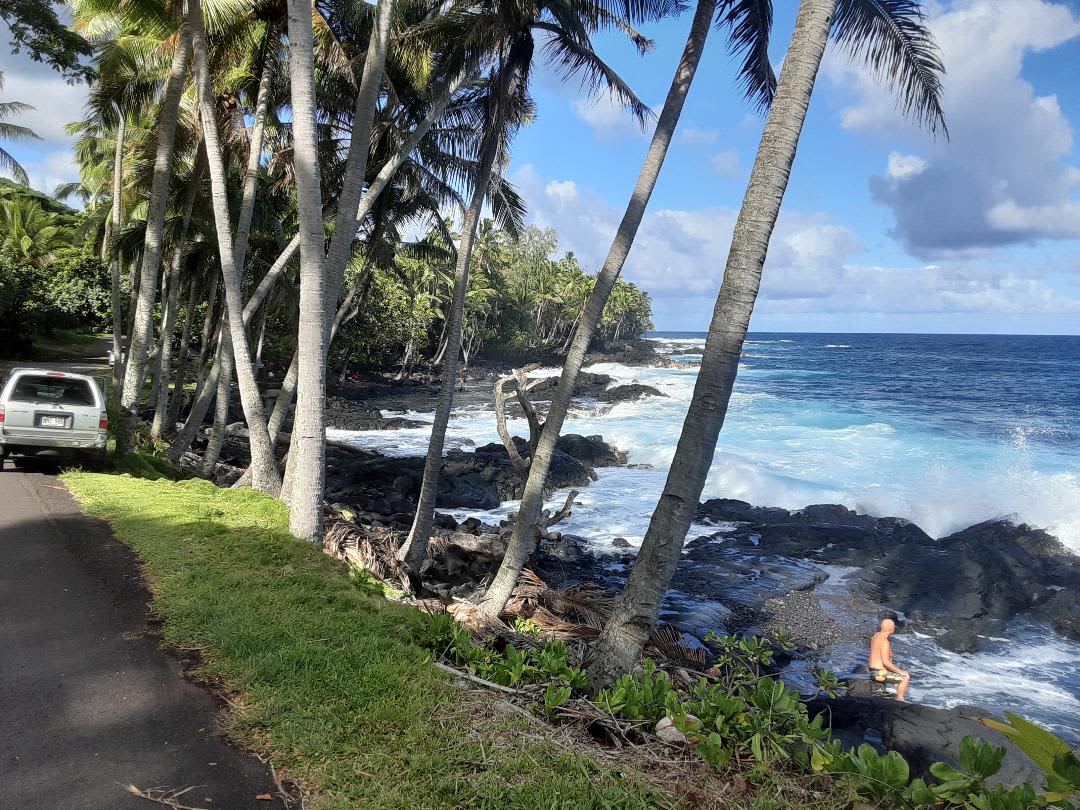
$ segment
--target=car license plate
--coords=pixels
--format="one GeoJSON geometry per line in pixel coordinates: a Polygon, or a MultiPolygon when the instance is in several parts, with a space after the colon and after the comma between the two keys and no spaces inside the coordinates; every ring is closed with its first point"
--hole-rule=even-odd
{"type": "Polygon", "coordinates": [[[66,427],[67,421],[67,417],[63,416],[42,416],[40,419],[40,427],[58,427],[62,428],[66,427]]]}

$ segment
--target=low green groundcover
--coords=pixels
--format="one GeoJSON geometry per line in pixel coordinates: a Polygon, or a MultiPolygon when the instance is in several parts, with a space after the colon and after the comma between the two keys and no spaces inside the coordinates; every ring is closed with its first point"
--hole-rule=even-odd
{"type": "Polygon", "coordinates": [[[323,808],[635,808],[672,806],[672,798],[657,796],[646,786],[548,742],[513,732],[528,720],[479,712],[463,703],[461,695],[414,641],[421,614],[361,587],[343,564],[288,535],[286,506],[250,490],[223,490],[199,479],[176,482],[70,472],[63,479],[90,514],[105,518],[143,560],[167,644],[202,652],[201,675],[238,694],[237,708],[223,719],[224,731],[250,747],[272,752],[274,763],[315,794],[307,805],[323,808]]]}

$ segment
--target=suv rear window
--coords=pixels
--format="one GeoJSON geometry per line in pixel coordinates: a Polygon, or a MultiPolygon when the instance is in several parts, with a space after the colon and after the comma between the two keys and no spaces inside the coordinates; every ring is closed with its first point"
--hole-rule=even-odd
{"type": "Polygon", "coordinates": [[[36,375],[22,375],[17,380],[10,397],[11,401],[79,406],[93,406],[97,403],[90,385],[84,380],[36,375]]]}

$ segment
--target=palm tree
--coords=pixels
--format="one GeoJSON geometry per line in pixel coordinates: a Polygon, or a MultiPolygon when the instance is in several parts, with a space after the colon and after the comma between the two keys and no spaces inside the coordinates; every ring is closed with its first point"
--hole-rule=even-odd
{"type": "Polygon", "coordinates": [[[918,5],[912,0],[891,0],[886,4],[864,0],[801,0],[797,20],[734,231],[723,280],[710,326],[695,389],[669,473],[634,566],[597,643],[589,670],[592,689],[602,688],[633,666],[655,621],[680,557],[684,537],[693,518],[726,414],[769,243],[787,185],[822,56],[832,30],[853,56],[866,57],[873,72],[888,79],[898,90],[901,108],[934,132],[945,127],[940,101],[942,65],[918,5]]]}
{"type": "MultiPolygon", "coordinates": [[[[495,618],[501,613],[515,586],[525,563],[533,551],[539,532],[548,472],[577,377],[608,299],[630,250],[661,169],[707,40],[716,6],[716,0],[699,0],[688,37],[635,187],[608,255],[579,318],[574,340],[567,355],[559,385],[554,395],[538,443],[529,463],[529,472],[509,545],[499,570],[486,594],[483,610],[495,618]]],[[[765,92],[771,92],[771,83],[764,82],[765,92]]]]}
{"type": "Polygon", "coordinates": [[[200,0],[190,0],[184,28],[190,31],[196,85],[211,186],[211,196],[227,311],[228,335],[241,401],[248,427],[252,472],[252,485],[255,489],[276,496],[280,488],[280,479],[268,433],[260,394],[254,375],[243,317],[242,268],[236,260],[247,245],[234,244],[229,208],[226,170],[218,130],[216,103],[210,78],[208,49],[200,0]]]}
{"type": "Polygon", "coordinates": [[[529,85],[537,34],[543,38],[548,57],[562,68],[566,78],[580,74],[592,92],[604,87],[643,121],[649,112],[619,76],[593,51],[591,35],[602,28],[623,31],[642,52],[652,44],[630,27],[633,21],[661,16],[670,9],[664,1],[627,5],[626,19],[611,13],[608,6],[586,0],[532,0],[524,3],[487,0],[450,11],[444,33],[464,55],[475,49],[495,55],[488,90],[484,98],[483,132],[479,149],[479,172],[473,180],[472,198],[464,216],[455,270],[454,292],[447,320],[447,346],[443,357],[442,386],[429,443],[415,517],[407,539],[396,555],[418,588],[417,576],[432,532],[436,496],[446,432],[457,384],[464,304],[469,285],[469,271],[478,221],[499,159],[505,161],[512,133],[532,113],[529,85]]]}
{"type": "MultiPolygon", "coordinates": [[[[16,101],[14,102],[0,102],[0,139],[12,141],[41,139],[31,128],[8,122],[10,117],[35,109],[30,105],[16,101]]],[[[11,154],[4,149],[0,147],[0,170],[10,173],[21,185],[29,185],[29,179],[25,170],[11,154]]],[[[4,89],[4,74],[0,70],[0,92],[4,89]]]]}
{"type": "Polygon", "coordinates": [[[294,160],[301,233],[301,293],[298,333],[298,367],[297,400],[294,434],[296,441],[291,444],[286,486],[290,512],[290,529],[296,537],[318,543],[322,541],[325,464],[325,372],[329,346],[328,333],[357,230],[355,215],[367,170],[372,127],[381,90],[395,0],[379,0],[375,27],[370,37],[355,106],[349,150],[338,205],[340,213],[326,256],[323,251],[323,229],[314,90],[313,43],[310,8],[306,0],[290,0],[290,69],[292,80],[294,123],[294,160]]]}
{"type": "Polygon", "coordinates": [[[73,244],[75,232],[58,220],[57,216],[42,209],[39,201],[23,198],[10,198],[0,202],[0,240],[10,245],[16,256],[24,263],[37,269],[44,269],[54,260],[56,250],[73,244]]]}
{"type": "Polygon", "coordinates": [[[125,10],[104,6],[95,0],[76,0],[72,5],[74,15],[73,28],[94,47],[93,71],[97,79],[91,89],[84,119],[68,126],[69,132],[82,134],[77,148],[84,173],[94,167],[94,137],[112,133],[113,150],[111,164],[111,209],[106,220],[102,246],[102,257],[110,266],[113,354],[117,359],[113,366],[114,389],[120,390],[124,374],[122,337],[124,333],[121,292],[121,262],[117,241],[124,228],[125,210],[123,192],[125,187],[124,160],[126,152],[130,150],[128,126],[150,109],[165,69],[159,25],[148,26],[147,22],[155,15],[155,10],[129,7],[125,10]]]}
{"type": "Polygon", "coordinates": [[[156,130],[157,142],[146,220],[145,240],[139,277],[139,291],[129,343],[122,391],[120,399],[121,418],[116,435],[116,450],[121,454],[131,452],[137,420],[134,411],[141,396],[153,331],[154,311],[163,245],[165,218],[171,175],[171,166],[181,99],[186,81],[191,34],[186,22],[181,27],[173,53],[160,105],[156,130]]]}

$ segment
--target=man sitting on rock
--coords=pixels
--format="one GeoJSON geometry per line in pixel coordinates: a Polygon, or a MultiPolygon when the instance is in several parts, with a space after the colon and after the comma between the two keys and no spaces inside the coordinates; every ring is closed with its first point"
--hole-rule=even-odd
{"type": "Polygon", "coordinates": [[[890,638],[896,631],[896,622],[890,618],[886,618],[881,621],[879,632],[875,633],[871,639],[868,666],[874,681],[881,684],[892,683],[897,685],[897,700],[904,700],[910,684],[910,674],[893,663],[890,638]]]}

